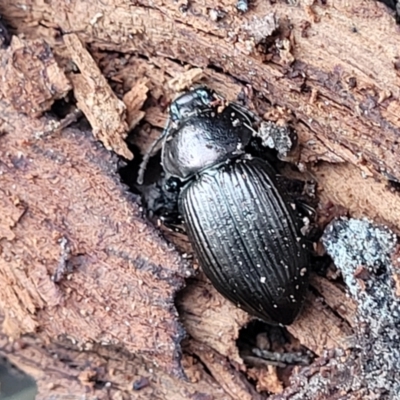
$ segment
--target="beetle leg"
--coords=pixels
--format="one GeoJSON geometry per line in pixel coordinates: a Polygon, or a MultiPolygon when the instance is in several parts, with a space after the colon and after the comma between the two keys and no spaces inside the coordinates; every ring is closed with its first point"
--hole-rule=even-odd
{"type": "Polygon", "coordinates": [[[164,176],[158,179],[158,181],[150,184],[141,185],[139,190],[141,194],[143,203],[147,211],[149,218],[158,225],[162,225],[175,232],[184,232],[182,218],[179,211],[178,200],[181,188],[181,182],[175,178],[169,178],[164,176]]]}
{"type": "Polygon", "coordinates": [[[153,142],[149,149],[146,152],[141,163],[140,164],[138,173],[137,182],[140,185],[142,185],[144,180],[144,174],[146,170],[149,161],[156,151],[157,148],[163,141],[168,135],[170,131],[172,123],[170,119],[168,119],[166,126],[163,131],[159,138],[153,142]]]}
{"type": "Polygon", "coordinates": [[[276,327],[268,327],[266,331],[256,334],[257,325],[253,325],[253,331],[250,330],[247,334],[251,332],[255,337],[255,343],[252,335],[250,341],[240,342],[241,350],[240,354],[243,359],[248,365],[264,367],[268,365],[272,365],[283,368],[289,365],[309,365],[314,358],[314,354],[309,350],[303,347],[298,348],[298,345],[293,348],[293,344],[286,336],[283,329],[276,327]]]}
{"type": "Polygon", "coordinates": [[[272,363],[272,365],[284,366],[289,365],[301,365],[305,366],[310,364],[313,358],[311,354],[304,354],[301,352],[287,352],[281,353],[257,348],[253,348],[252,353],[256,356],[272,363]]]}

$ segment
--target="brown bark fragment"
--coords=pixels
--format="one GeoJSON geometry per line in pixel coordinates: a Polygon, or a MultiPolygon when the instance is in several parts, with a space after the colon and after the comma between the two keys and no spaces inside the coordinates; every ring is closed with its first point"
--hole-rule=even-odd
{"type": "Polygon", "coordinates": [[[50,46],[42,40],[30,41],[25,41],[14,36],[9,47],[3,50],[0,49],[0,54],[2,73],[2,82],[0,90],[4,98],[11,102],[12,106],[18,111],[25,113],[31,116],[40,116],[44,111],[48,110],[55,100],[62,98],[66,95],[71,88],[71,84],[65,76],[63,71],[58,65],[55,60],[50,46]]]}
{"type": "Polygon", "coordinates": [[[78,105],[90,122],[95,136],[101,141],[108,150],[112,150],[129,160],[133,158],[133,155],[128,148],[124,140],[127,136],[128,128],[126,121],[126,108],[123,102],[116,97],[96,64],[88,52],[82,44],[77,35],[73,34],[64,35],[64,40],[70,53],[72,59],[80,70],[80,74],[75,74],[70,76],[73,84],[74,92],[78,105]]]}
{"type": "Polygon", "coordinates": [[[345,207],[355,217],[368,217],[377,222],[388,224],[393,229],[398,232],[400,231],[400,196],[396,191],[390,190],[386,181],[379,180],[375,178],[365,176],[362,171],[350,164],[346,163],[332,168],[327,164],[321,164],[314,168],[312,172],[318,182],[320,189],[318,195],[322,203],[330,202],[345,207]]]}
{"type": "MultiPolygon", "coordinates": [[[[0,335],[0,355],[6,357],[15,365],[23,371],[31,375],[36,381],[38,388],[37,400],[76,398],[81,397],[91,400],[99,400],[118,399],[122,400],[139,399],[171,400],[204,399],[228,400],[240,398],[231,396],[223,391],[218,382],[205,371],[202,365],[189,355],[184,355],[182,362],[185,374],[190,380],[176,378],[169,373],[154,367],[153,363],[147,361],[138,356],[110,347],[105,347],[93,345],[89,351],[84,352],[67,341],[57,344],[47,343],[46,346],[36,338],[26,337],[10,344],[5,335],[0,335]],[[146,385],[138,385],[144,380],[148,381],[146,385]]],[[[235,385],[231,385],[231,389],[235,390],[235,385]]]]}
{"type": "Polygon", "coordinates": [[[322,355],[325,350],[337,348],[347,348],[348,337],[352,335],[352,331],[348,324],[338,317],[327,307],[322,298],[318,298],[312,294],[309,293],[302,312],[298,319],[291,325],[287,327],[288,331],[301,342],[305,346],[314,352],[318,355],[322,355]]]}
{"type": "MultiPolygon", "coordinates": [[[[161,111],[159,107],[154,107],[146,109],[145,115],[145,119],[151,126],[156,127],[162,129],[166,126],[167,117],[165,113],[161,111]]],[[[142,141],[138,140],[139,145],[142,141]]]]}
{"type": "Polygon", "coordinates": [[[333,164],[338,163],[343,163],[344,159],[337,155],[335,148],[329,145],[329,150],[326,145],[309,130],[308,127],[302,124],[298,124],[296,130],[299,138],[300,154],[299,165],[303,164],[304,168],[302,169],[306,169],[305,164],[311,164],[318,161],[326,161],[333,164]]]}
{"type": "MultiPolygon", "coordinates": [[[[150,124],[145,124],[139,128],[137,133],[134,137],[130,139],[130,143],[136,145],[140,150],[142,155],[146,154],[150,149],[156,140],[160,137],[161,133],[160,129],[154,129],[150,124]]],[[[160,149],[161,143],[155,150],[154,148],[154,154],[160,149]]]]}
{"type": "Polygon", "coordinates": [[[186,71],[180,75],[173,78],[169,80],[168,84],[169,88],[176,92],[180,92],[186,89],[188,89],[194,84],[200,81],[204,76],[202,68],[193,68],[186,71]]]}
{"type": "Polygon", "coordinates": [[[0,189],[0,217],[1,215],[0,224],[0,240],[5,239],[9,241],[14,240],[15,236],[12,229],[18,222],[26,210],[26,208],[20,202],[18,198],[11,198],[4,193],[4,190],[0,189]]]}
{"type": "Polygon", "coordinates": [[[238,353],[238,349],[236,345],[236,341],[239,335],[240,328],[245,325],[250,319],[249,315],[225,299],[220,295],[206,278],[203,275],[201,280],[196,280],[196,285],[190,285],[183,290],[179,298],[178,306],[181,316],[182,322],[188,334],[200,343],[210,346],[221,354],[223,354],[238,365],[242,365],[243,362],[238,353]]]}
{"type": "Polygon", "coordinates": [[[252,379],[257,382],[256,387],[258,392],[266,391],[275,394],[283,392],[283,387],[282,383],[279,379],[276,372],[276,366],[268,365],[261,368],[252,368],[248,370],[248,376],[252,379]]]}
{"type": "Polygon", "coordinates": [[[215,380],[219,383],[226,393],[230,395],[233,399],[242,400],[261,400],[262,398],[253,388],[245,378],[242,373],[236,370],[231,366],[226,358],[222,356],[211,348],[205,345],[192,340],[190,344],[190,351],[198,356],[208,369],[215,380]]]}
{"type": "Polygon", "coordinates": [[[147,79],[142,79],[144,80],[139,81],[124,95],[123,100],[126,107],[127,113],[127,117],[128,129],[131,130],[142,120],[146,113],[140,110],[147,98],[148,87],[147,86],[147,79]]]}
{"type": "Polygon", "coordinates": [[[356,322],[355,317],[357,310],[357,306],[356,302],[345,294],[345,289],[338,286],[331,282],[326,279],[316,275],[313,275],[311,279],[311,285],[320,293],[327,305],[345,320],[346,320],[349,325],[353,327],[356,322]]]}
{"type": "Polygon", "coordinates": [[[261,43],[271,36],[279,27],[279,23],[274,12],[259,17],[255,15],[250,18],[242,25],[241,30],[249,35],[248,39],[253,42],[251,46],[252,47],[261,43]]]}
{"type": "Polygon", "coordinates": [[[14,337],[40,329],[42,336],[50,338],[66,335],[84,347],[92,343],[117,344],[131,352],[140,352],[150,357],[159,365],[179,374],[179,343],[183,334],[173,302],[174,294],[182,285],[187,271],[175,252],[163,242],[149,225],[141,219],[139,208],[121,186],[115,172],[115,160],[104,150],[98,149],[88,133],[74,130],[67,130],[43,140],[36,138],[37,131],[48,131],[47,119],[33,120],[14,112],[2,102],[2,115],[7,115],[11,128],[0,138],[1,204],[6,204],[12,218],[6,238],[1,239],[0,270],[0,307],[5,311],[7,324],[3,326],[8,335],[14,337]],[[70,272],[57,284],[50,279],[58,270],[62,254],[70,272]],[[22,203],[26,210],[21,218],[15,207],[22,203]],[[71,250],[65,254],[62,243],[66,239],[71,250]]]}

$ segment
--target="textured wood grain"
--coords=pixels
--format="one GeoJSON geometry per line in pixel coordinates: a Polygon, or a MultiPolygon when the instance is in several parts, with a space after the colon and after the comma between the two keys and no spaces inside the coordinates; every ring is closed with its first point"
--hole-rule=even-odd
{"type": "Polygon", "coordinates": [[[27,42],[14,36],[9,47],[3,50],[0,49],[2,74],[2,82],[0,90],[4,96],[9,100],[15,109],[23,113],[33,116],[39,116],[50,108],[54,101],[65,97],[72,87],[64,72],[59,66],[56,61],[49,45],[44,40],[39,40],[31,42],[27,42]]]}
{"type": "MultiPolygon", "coordinates": [[[[49,343],[45,344],[36,338],[30,337],[25,337],[14,342],[10,342],[5,335],[0,334],[0,355],[7,358],[16,366],[33,377],[36,381],[38,389],[37,400],[45,400],[52,399],[59,400],[84,398],[90,400],[102,400],[115,399],[119,400],[142,399],[171,400],[185,400],[189,398],[195,400],[212,399],[231,400],[240,398],[235,393],[231,396],[224,391],[217,380],[220,376],[217,371],[215,379],[206,372],[202,364],[196,360],[196,356],[184,354],[182,363],[187,379],[179,379],[166,372],[155,367],[153,363],[115,347],[107,347],[94,344],[88,352],[84,352],[67,340],[57,345],[49,343]]],[[[239,373],[230,369],[228,378],[231,385],[229,390],[234,390],[239,384],[242,388],[245,384],[239,373]]],[[[240,394],[257,400],[257,394],[250,386],[245,390],[241,390],[240,394]]],[[[203,356],[212,358],[214,354],[211,349],[203,356]]],[[[203,352],[199,349],[195,349],[199,355],[203,352]]],[[[229,366],[225,366],[225,370],[229,370],[229,366]]]]}
{"type": "Polygon", "coordinates": [[[116,159],[91,139],[91,134],[83,131],[69,130],[41,139],[35,138],[38,132],[48,130],[49,119],[33,120],[15,112],[3,102],[1,115],[7,115],[10,126],[0,140],[1,202],[3,214],[0,223],[2,233],[0,263],[0,306],[5,311],[6,321],[3,327],[8,335],[14,337],[39,330],[45,336],[51,338],[66,335],[83,347],[96,343],[119,345],[132,352],[140,352],[152,358],[155,364],[170,368],[179,375],[180,340],[184,334],[173,303],[175,293],[183,284],[183,278],[190,274],[173,249],[164,242],[150,225],[143,220],[135,198],[119,183],[116,172],[116,159]],[[63,268],[63,279],[58,283],[52,279],[63,268]]]}
{"type": "Polygon", "coordinates": [[[129,160],[133,158],[133,155],[127,146],[124,140],[127,136],[128,126],[126,119],[126,107],[124,103],[118,99],[112,90],[88,51],[87,51],[77,35],[73,34],[65,35],[64,40],[71,58],[79,69],[80,73],[70,75],[78,107],[82,110],[91,124],[95,137],[102,141],[104,145],[108,150],[112,150],[129,160]]]}
{"type": "Polygon", "coordinates": [[[251,85],[274,104],[287,107],[294,112],[298,120],[310,129],[316,138],[342,158],[356,164],[369,164],[368,170],[389,174],[400,179],[400,171],[396,158],[398,147],[399,74],[397,69],[399,32],[394,19],[383,4],[367,0],[328,2],[256,2],[246,14],[239,14],[234,6],[236,1],[223,1],[218,6],[227,14],[219,21],[214,21],[208,13],[216,7],[215,1],[192,1],[186,12],[178,3],[160,0],[150,3],[142,0],[134,5],[127,1],[109,2],[98,1],[67,3],[53,0],[51,8],[42,0],[27,3],[27,8],[16,7],[11,1],[4,2],[1,11],[18,26],[22,22],[54,24],[66,32],[78,32],[83,40],[110,51],[137,52],[148,57],[156,55],[176,59],[200,67],[212,65],[251,85]],[[267,44],[258,41],[257,28],[264,19],[268,19],[273,12],[279,27],[277,36],[266,37],[267,44]]]}

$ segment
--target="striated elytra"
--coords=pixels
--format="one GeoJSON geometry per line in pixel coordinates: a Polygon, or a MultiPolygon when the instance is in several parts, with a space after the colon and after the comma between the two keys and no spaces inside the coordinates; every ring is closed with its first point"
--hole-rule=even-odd
{"type": "Polygon", "coordinates": [[[245,109],[235,104],[221,105],[222,100],[210,89],[202,87],[187,92],[180,96],[171,104],[169,121],[162,137],[162,165],[167,176],[179,178],[184,184],[179,195],[179,208],[200,265],[217,290],[225,297],[251,314],[271,323],[287,325],[293,322],[300,310],[304,301],[308,280],[309,255],[291,204],[275,180],[275,171],[269,163],[246,153],[246,147],[252,139],[252,116],[245,109]]]}
{"type": "Polygon", "coordinates": [[[241,158],[232,162],[205,171],[196,179],[185,187],[180,196],[180,204],[188,232],[203,270],[221,294],[250,313],[268,321],[289,324],[295,319],[302,305],[305,291],[306,281],[304,277],[308,263],[308,253],[302,248],[304,244],[300,236],[291,211],[278,189],[271,173],[272,169],[265,161],[256,158],[249,160],[241,158]]]}

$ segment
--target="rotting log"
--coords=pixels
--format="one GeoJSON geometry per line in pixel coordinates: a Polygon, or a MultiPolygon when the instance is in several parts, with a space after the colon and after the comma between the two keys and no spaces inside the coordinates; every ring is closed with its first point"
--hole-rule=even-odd
{"type": "Polygon", "coordinates": [[[39,330],[50,338],[65,335],[79,340],[83,347],[94,342],[132,347],[130,351],[135,352],[139,349],[150,354],[157,365],[172,367],[179,373],[179,343],[183,334],[174,305],[174,295],[190,272],[173,251],[142,218],[137,202],[120,184],[116,172],[116,161],[108,152],[96,145],[89,134],[82,131],[66,130],[44,139],[34,139],[37,132],[46,131],[46,119],[32,121],[18,114],[13,122],[11,112],[7,121],[14,124],[1,139],[1,214],[9,218],[2,218],[1,285],[1,306],[5,311],[4,330],[10,337],[39,330]],[[159,330],[154,328],[152,319],[157,319],[159,330]]]}
{"type": "Polygon", "coordinates": [[[396,157],[399,147],[398,139],[399,107],[399,59],[398,42],[399,28],[385,6],[372,0],[336,1],[256,2],[244,16],[236,11],[235,1],[193,1],[186,7],[179,2],[161,1],[137,1],[134,5],[128,1],[77,1],[73,2],[37,0],[22,2],[3,1],[0,11],[19,31],[29,34],[45,35],[56,45],[60,31],[66,33],[76,32],[84,42],[102,50],[139,54],[148,58],[157,57],[168,58],[203,68],[209,66],[221,70],[244,83],[248,83],[271,103],[288,109],[294,113],[300,132],[305,129],[313,134],[314,140],[319,141],[344,160],[361,166],[366,165],[365,171],[376,171],[387,174],[395,179],[400,179],[400,169],[396,157]],[[214,21],[209,12],[217,7],[225,13],[220,21],[214,21]],[[270,14],[276,19],[276,29],[270,32],[270,14]],[[266,35],[261,29],[268,25],[266,35]]]}
{"type": "MultiPolygon", "coordinates": [[[[56,344],[45,344],[36,337],[26,336],[10,344],[6,335],[0,335],[0,354],[9,358],[11,362],[31,375],[36,381],[38,388],[37,400],[60,399],[70,398],[75,399],[83,398],[91,400],[100,399],[155,399],[184,400],[189,398],[198,399],[224,399],[229,400],[237,397],[226,394],[219,383],[204,370],[204,365],[198,361],[196,353],[202,354],[198,349],[191,349],[192,356],[187,352],[183,355],[182,363],[187,379],[181,379],[154,367],[153,363],[120,348],[112,346],[93,345],[90,350],[84,352],[75,346],[68,340],[61,341],[56,344]]],[[[248,400],[261,398],[250,386],[241,374],[229,366],[225,366],[224,370],[219,374],[227,376],[223,381],[228,381],[232,390],[237,390],[237,394],[248,400]]],[[[211,357],[222,357],[209,348],[206,356],[211,357]]]]}
{"type": "MultiPolygon", "coordinates": [[[[41,113],[72,87],[80,109],[85,113],[97,138],[120,156],[131,157],[122,139],[137,122],[144,121],[133,140],[143,151],[164,125],[166,104],[173,97],[178,79],[194,66],[202,70],[191,75],[233,99],[245,95],[255,112],[276,121],[290,121],[299,133],[302,150],[299,164],[318,184],[320,203],[342,205],[354,216],[368,216],[399,231],[400,198],[386,182],[400,180],[399,145],[399,44],[400,30],[384,5],[369,0],[341,1],[253,2],[249,13],[241,14],[235,8],[236,1],[192,1],[188,3],[153,1],[57,1],[0,2],[0,11],[19,37],[2,54],[2,75],[9,78],[1,87],[0,146],[2,171],[0,193],[1,220],[0,307],[4,315],[3,332],[9,337],[32,334],[11,346],[3,335],[1,352],[38,379],[41,398],[58,390],[57,395],[89,393],[100,398],[248,398],[257,398],[256,392],[243,378],[247,369],[239,355],[235,342],[240,328],[248,322],[248,316],[224,300],[200,274],[183,290],[178,299],[179,319],[173,299],[193,270],[159,237],[155,229],[143,219],[136,200],[118,180],[117,158],[97,144],[85,128],[64,129],[59,121],[41,113]],[[36,68],[18,69],[18,57],[27,62],[26,53],[18,50],[35,48],[41,40],[47,43],[58,63],[57,76],[64,79],[55,91],[54,86],[37,85],[36,68]],[[27,100],[40,106],[39,110],[25,107],[24,98],[13,84],[13,75],[5,75],[9,66],[21,77],[27,100]],[[183,350],[182,369],[179,362],[182,335],[181,322],[189,336],[183,350]],[[132,391],[132,383],[142,379],[149,380],[141,392],[132,391]],[[61,361],[53,368],[51,354],[60,354],[61,361]],[[66,383],[47,385],[47,376],[66,383]],[[215,10],[222,12],[222,19],[212,17],[215,10]],[[81,43],[88,45],[88,54],[79,47],[81,43]],[[177,378],[184,372],[190,382],[177,378]],[[32,367],[28,360],[42,360],[32,367]]],[[[354,304],[337,285],[320,277],[312,281],[314,290],[300,319],[289,330],[301,343],[321,356],[326,348],[345,347],[354,325],[354,304]]],[[[322,360],[311,370],[316,374],[324,365],[322,360]]],[[[52,59],[39,72],[50,65],[52,72],[57,65],[52,59]]]]}

